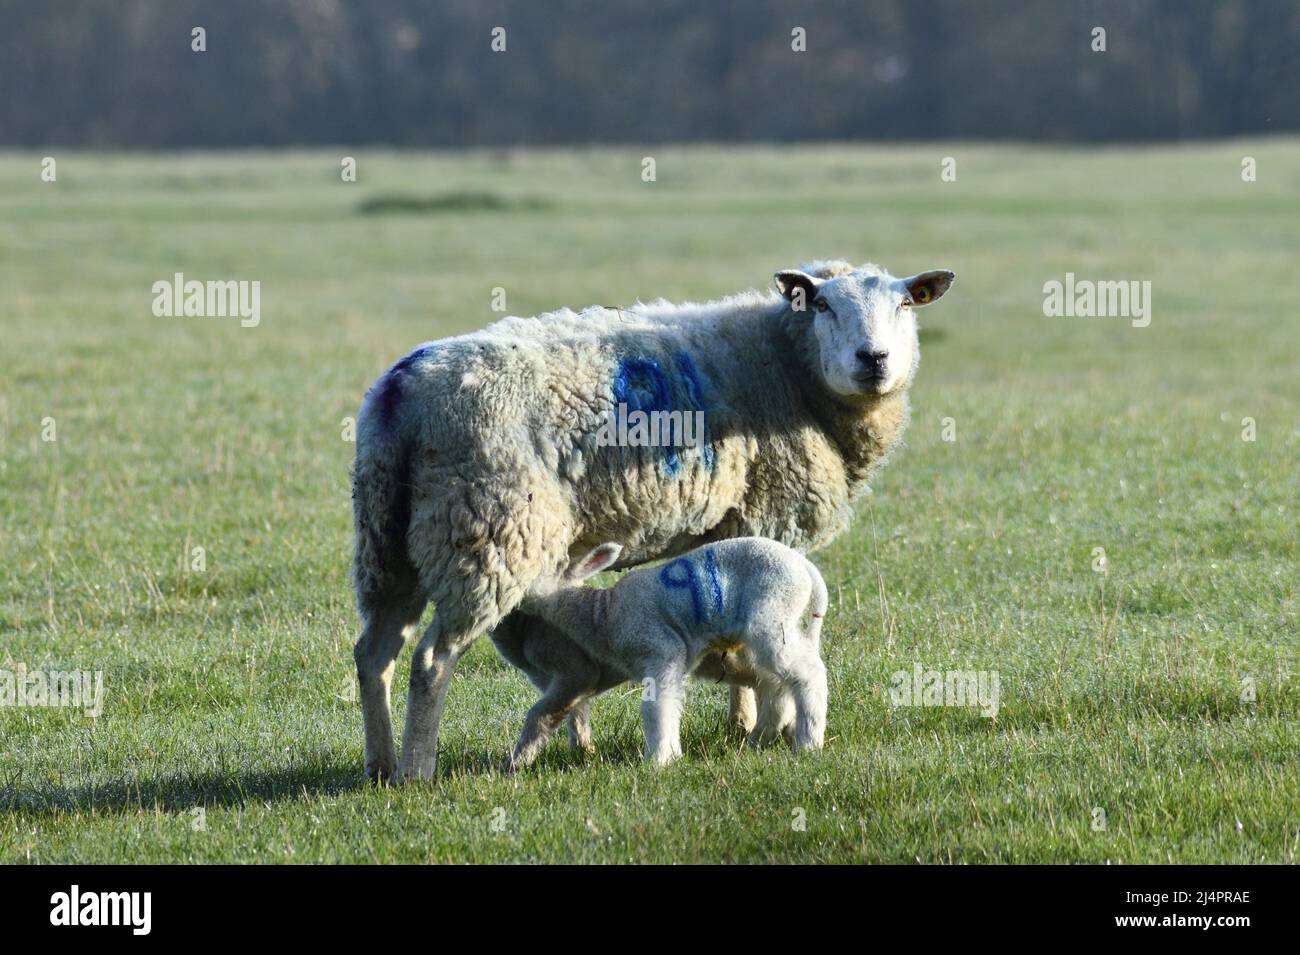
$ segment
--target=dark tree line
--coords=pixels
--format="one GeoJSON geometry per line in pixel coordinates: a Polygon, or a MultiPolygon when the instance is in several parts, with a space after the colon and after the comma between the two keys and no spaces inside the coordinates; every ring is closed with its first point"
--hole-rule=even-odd
{"type": "Polygon", "coordinates": [[[0,145],[70,145],[128,148],[311,144],[479,145],[602,142],[983,138],[1108,141],[1198,138],[1300,129],[1300,1],[1281,0],[604,0],[0,0],[0,145]],[[205,28],[207,52],[191,51],[191,29],[205,28]],[[505,28],[505,52],[490,49],[494,27],[505,28]],[[806,52],[792,51],[792,30],[806,30],[806,52]],[[1105,52],[1094,52],[1093,27],[1105,28],[1105,52]]]}

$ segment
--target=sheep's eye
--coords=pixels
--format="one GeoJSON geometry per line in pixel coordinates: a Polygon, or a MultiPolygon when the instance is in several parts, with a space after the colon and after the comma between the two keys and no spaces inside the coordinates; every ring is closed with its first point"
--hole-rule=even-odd
{"type": "Polygon", "coordinates": [[[825,299],[819,298],[814,301],[814,306],[818,312],[823,313],[829,311],[829,306],[825,299]]]}

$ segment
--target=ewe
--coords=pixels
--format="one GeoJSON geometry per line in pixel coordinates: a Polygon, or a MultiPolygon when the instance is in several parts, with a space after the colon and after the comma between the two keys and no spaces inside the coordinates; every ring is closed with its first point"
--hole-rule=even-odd
{"type": "MultiPolygon", "coordinates": [[[[871,475],[900,440],[908,417],[907,393],[920,360],[913,308],[937,300],[953,281],[951,271],[928,271],[900,280],[875,267],[832,262],[776,273],[777,294],[748,293],[705,305],[658,302],[621,310],[600,308],[502,320],[479,332],[423,345],[392,366],[370,390],[358,417],[353,493],[356,545],[353,576],[363,628],[355,650],[365,726],[367,772],[373,777],[432,778],[443,702],[458,658],[476,637],[501,625],[537,582],[557,575],[604,540],[623,543],[622,567],[677,555],[702,544],[742,536],[765,536],[805,551],[820,547],[845,528],[871,475]],[[696,448],[610,446],[597,440],[620,403],[644,411],[703,412],[706,435],[696,448]],[[395,658],[430,600],[437,611],[414,651],[401,764],[397,764],[388,712],[395,658]]],[[[733,692],[733,714],[748,724],[753,695],[733,692]]]]}
{"type": "Polygon", "coordinates": [[[641,683],[645,758],[660,766],[681,755],[679,725],[687,678],[708,654],[719,654],[725,671],[732,667],[758,688],[759,714],[752,741],[768,742],[788,733],[797,749],[817,749],[823,744],[827,702],[826,672],[819,655],[819,634],[828,603],[824,581],[815,566],[799,553],[771,539],[749,537],[706,545],[658,568],[631,571],[609,590],[583,587],[580,582],[614,564],[623,548],[605,543],[575,563],[561,579],[539,582],[521,607],[555,629],[531,632],[518,642],[492,636],[504,657],[524,671],[544,695],[529,712],[509,767],[511,771],[530,765],[551,733],[570,712],[596,694],[630,679],[641,683]],[[800,624],[806,610],[811,618],[806,631],[800,624]]]}

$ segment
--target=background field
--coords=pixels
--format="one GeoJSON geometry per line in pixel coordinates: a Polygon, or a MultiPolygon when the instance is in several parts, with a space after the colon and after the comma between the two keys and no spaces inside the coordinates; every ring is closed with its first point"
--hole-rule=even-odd
{"type": "MultiPolygon", "coordinates": [[[[341,183],[337,152],[140,155],[59,154],[57,184],[39,182],[39,154],[0,154],[0,666],[104,670],[106,710],[96,721],[70,710],[0,708],[0,859],[7,862],[244,861],[1295,861],[1300,835],[1297,453],[1300,449],[1300,278],[1300,143],[1272,140],[1172,148],[1081,150],[980,147],[661,149],[656,183],[642,183],[639,150],[359,155],[359,183],[341,183]],[[594,706],[599,757],[582,760],[554,741],[535,772],[512,780],[498,774],[532,692],[481,640],[461,664],[448,701],[437,784],[379,791],[365,785],[350,646],[357,630],[348,583],[351,446],[340,433],[370,381],[416,342],[486,325],[492,287],[506,288],[510,313],[657,297],[708,298],[767,283],[772,272],[821,255],[879,261],[898,274],[944,265],[959,275],[947,299],[924,314],[923,357],[909,439],[860,506],[853,530],[817,556],[834,598],[825,641],[832,690],[828,749],[810,757],[740,750],[724,739],[722,689],[696,685],[687,711],[684,761],[658,774],[640,766],[636,699],[613,692],[594,706]],[[999,672],[1003,697],[996,721],[962,709],[891,709],[889,677],[915,665],[999,672]],[[1153,282],[1152,326],[1135,330],[1126,319],[1044,318],[1042,283],[1065,274],[1153,282]],[[180,270],[189,278],[261,280],[262,325],[243,330],[235,319],[154,318],[151,284],[180,270]],[[939,182],[941,156],[957,157],[958,181],[939,182]],[[1258,182],[1241,182],[1241,156],[1258,160],[1258,182]],[[44,417],[56,419],[57,442],[40,440],[44,417]],[[186,569],[201,545],[207,571],[186,569]]],[[[407,657],[395,681],[401,725],[407,657]]]]}

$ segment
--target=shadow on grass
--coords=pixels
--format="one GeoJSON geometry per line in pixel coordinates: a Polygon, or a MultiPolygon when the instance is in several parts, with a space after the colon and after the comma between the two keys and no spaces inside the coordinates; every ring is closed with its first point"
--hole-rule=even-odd
{"type": "MultiPolygon", "coordinates": [[[[24,789],[21,769],[0,782],[0,812],[51,816],[74,813],[136,813],[144,810],[182,813],[196,808],[242,808],[251,803],[274,803],[335,796],[379,788],[365,778],[360,763],[349,758],[316,765],[243,772],[233,775],[214,772],[176,775],[148,780],[119,779],[100,783],[64,786],[43,784],[24,789]]],[[[611,745],[599,753],[576,752],[563,745],[548,746],[531,769],[519,773],[520,780],[536,775],[578,772],[602,762],[637,765],[640,761],[639,741],[634,745],[611,745]]],[[[464,778],[504,778],[504,753],[498,750],[458,750],[453,748],[439,754],[437,783],[464,778]]]]}
{"type": "Polygon", "coordinates": [[[47,785],[24,791],[21,774],[0,786],[0,811],[53,815],[62,813],[163,811],[181,812],[200,807],[242,807],[251,802],[277,802],[316,796],[333,796],[370,787],[359,766],[350,761],[312,767],[300,767],[246,772],[235,775],[212,773],[181,775],[143,781],[127,779],[75,786],[47,785]]]}

